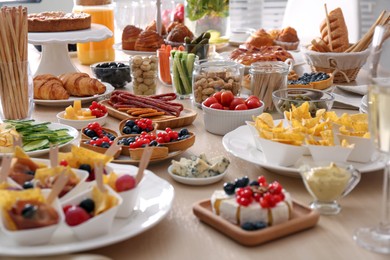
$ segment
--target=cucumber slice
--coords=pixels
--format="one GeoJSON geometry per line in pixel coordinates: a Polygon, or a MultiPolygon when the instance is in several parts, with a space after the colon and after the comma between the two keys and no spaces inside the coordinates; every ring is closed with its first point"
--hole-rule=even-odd
{"type": "Polygon", "coordinates": [[[27,152],[36,150],[40,149],[45,146],[49,145],[49,140],[47,139],[40,139],[42,140],[38,140],[30,142],[23,146],[23,149],[27,152]]]}

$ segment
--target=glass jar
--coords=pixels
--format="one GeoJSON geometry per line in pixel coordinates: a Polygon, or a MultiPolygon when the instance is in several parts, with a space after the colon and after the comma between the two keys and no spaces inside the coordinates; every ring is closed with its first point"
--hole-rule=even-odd
{"type": "Polygon", "coordinates": [[[276,90],[281,89],[287,88],[287,80],[289,71],[292,67],[292,63],[279,61],[268,61],[266,62],[258,62],[252,63],[249,70],[251,81],[251,94],[256,96],[260,98],[264,103],[264,111],[271,111],[275,108],[272,100],[272,92],[276,90]]]}
{"type": "MultiPolygon", "coordinates": [[[[107,27],[114,33],[114,7],[111,0],[74,0],[75,4],[73,10],[75,12],[83,12],[87,13],[91,15],[91,22],[94,23],[103,25],[107,27]]],[[[115,52],[113,48],[114,42],[115,44],[114,36],[113,36],[105,40],[97,42],[77,43],[77,50],[78,58],[81,64],[86,65],[90,65],[94,63],[105,61],[111,61],[115,60],[115,52]]]]}
{"type": "Polygon", "coordinates": [[[157,70],[158,66],[157,61],[157,56],[155,55],[147,56],[143,56],[137,55],[130,58],[130,64],[133,86],[133,93],[137,95],[151,95],[156,94],[157,80],[157,70]]]}
{"type": "Polygon", "coordinates": [[[193,100],[194,104],[200,107],[202,102],[215,93],[224,90],[230,90],[235,96],[239,95],[240,91],[240,84],[243,72],[243,66],[237,62],[224,60],[201,60],[195,61],[194,70],[192,79],[193,91],[193,100]]]}
{"type": "Polygon", "coordinates": [[[227,34],[229,26],[229,0],[205,0],[201,1],[197,0],[185,0],[185,23],[188,28],[197,36],[204,32],[208,30],[215,30],[219,32],[222,36],[227,34]]]}

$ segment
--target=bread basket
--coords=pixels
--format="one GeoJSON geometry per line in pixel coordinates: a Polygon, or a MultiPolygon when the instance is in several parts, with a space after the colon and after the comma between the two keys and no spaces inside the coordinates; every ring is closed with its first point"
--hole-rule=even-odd
{"type": "Polygon", "coordinates": [[[303,55],[306,62],[311,68],[315,72],[319,72],[332,73],[334,77],[333,82],[336,83],[342,83],[349,82],[355,80],[359,71],[366,61],[370,53],[369,48],[361,52],[348,52],[350,53],[342,52],[338,53],[334,52],[319,52],[313,51],[308,49],[308,45],[301,48],[303,55]]]}

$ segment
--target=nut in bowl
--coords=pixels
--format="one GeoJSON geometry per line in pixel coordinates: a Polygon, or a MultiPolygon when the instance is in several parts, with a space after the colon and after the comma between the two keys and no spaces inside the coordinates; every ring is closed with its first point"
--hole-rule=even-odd
{"type": "Polygon", "coordinates": [[[309,111],[313,118],[316,114],[319,109],[324,109],[328,111],[332,108],[335,98],[333,94],[324,91],[311,89],[304,89],[294,88],[292,89],[285,89],[277,90],[272,93],[272,99],[275,106],[278,112],[282,115],[285,111],[289,111],[292,109],[292,105],[298,107],[307,101],[309,104],[309,111]]]}
{"type": "Polygon", "coordinates": [[[129,63],[128,61],[121,61],[117,62],[104,62],[92,64],[90,67],[93,74],[96,78],[103,82],[106,82],[110,84],[115,88],[121,88],[126,86],[131,80],[131,75],[129,63]]]}
{"type": "Polygon", "coordinates": [[[338,214],[341,209],[340,205],[337,203],[337,199],[346,196],[358,183],[361,177],[360,172],[351,165],[343,163],[328,161],[320,161],[322,162],[304,163],[302,164],[299,169],[301,175],[304,183],[307,189],[314,199],[310,206],[321,214],[331,215],[338,214]]]}
{"type": "Polygon", "coordinates": [[[224,101],[224,93],[230,93],[227,91],[222,93],[221,98],[222,105],[215,96],[216,95],[222,92],[217,92],[214,96],[208,98],[202,103],[202,107],[204,114],[204,122],[206,130],[211,133],[219,135],[223,135],[233,130],[242,125],[245,125],[245,121],[250,121],[255,116],[260,115],[263,111],[264,107],[264,103],[254,96],[250,96],[245,100],[241,98],[231,95],[230,100],[224,101]],[[256,104],[252,107],[249,106],[252,102],[256,104]],[[234,106],[233,102],[237,102],[238,104],[234,106]],[[228,108],[232,107],[232,110],[228,109],[228,108]]]}

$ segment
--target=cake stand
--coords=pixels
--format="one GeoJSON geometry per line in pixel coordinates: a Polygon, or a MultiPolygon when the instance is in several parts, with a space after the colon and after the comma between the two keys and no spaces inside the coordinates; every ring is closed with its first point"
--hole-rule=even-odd
{"type": "Polygon", "coordinates": [[[72,63],[68,53],[68,44],[101,41],[113,36],[113,32],[105,26],[98,24],[91,24],[91,28],[85,30],[81,30],[61,32],[38,32],[28,33],[28,42],[35,45],[42,45],[42,51],[40,63],[34,75],[47,74],[45,73],[56,75],[69,72],[74,72],[79,71],[72,63]]]}

